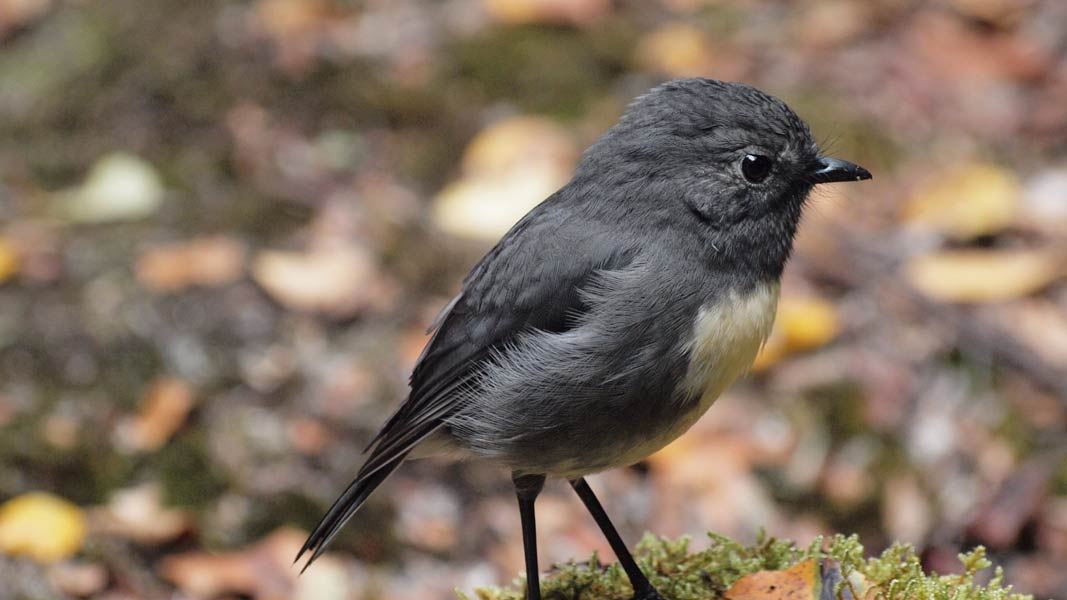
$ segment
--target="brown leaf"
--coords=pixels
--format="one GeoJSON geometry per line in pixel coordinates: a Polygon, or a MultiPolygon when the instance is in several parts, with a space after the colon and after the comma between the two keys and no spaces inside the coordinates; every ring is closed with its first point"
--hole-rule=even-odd
{"type": "Polygon", "coordinates": [[[796,44],[819,48],[834,46],[855,38],[867,31],[872,24],[874,12],[871,4],[844,0],[823,0],[818,2],[802,3],[797,7],[802,11],[792,22],[791,32],[796,44]]]}
{"type": "Polygon", "coordinates": [[[649,33],[640,39],[636,51],[636,60],[646,69],[674,77],[690,77],[704,75],[711,71],[712,64],[711,59],[712,52],[703,31],[695,26],[683,23],[677,23],[664,26],[649,33]]]}
{"type": "Polygon", "coordinates": [[[1004,331],[1010,332],[1013,337],[1024,343],[1029,350],[1052,366],[1067,371],[1067,310],[1059,303],[1039,298],[1022,300],[1005,305],[992,307],[989,312],[993,321],[999,324],[1004,331]]]}
{"type": "Polygon", "coordinates": [[[1043,250],[952,250],[935,252],[910,259],[905,266],[906,279],[919,291],[933,299],[945,302],[976,303],[1006,301],[1038,292],[1058,279],[1063,272],[1064,261],[1056,252],[1043,250]]]}
{"type": "Polygon", "coordinates": [[[1047,72],[1052,59],[1048,51],[1040,47],[1031,36],[1001,32],[990,32],[967,26],[964,20],[952,16],[944,12],[928,11],[918,15],[912,22],[905,45],[915,53],[914,60],[941,81],[940,85],[979,80],[1024,80],[1039,77],[1047,72]]]}
{"type": "Polygon", "coordinates": [[[723,597],[727,600],[800,600],[804,599],[819,600],[821,585],[821,567],[815,559],[808,559],[783,571],[760,571],[743,577],[733,584],[723,597]]]}
{"type": "Polygon", "coordinates": [[[52,0],[0,0],[0,40],[11,30],[16,29],[45,14],[52,7],[52,0]]]}
{"type": "Polygon", "coordinates": [[[245,248],[239,241],[222,236],[195,239],[185,242],[159,246],[149,249],[140,256],[135,266],[135,273],[142,285],[154,292],[165,293],[177,292],[192,286],[212,287],[227,284],[241,277],[245,261],[245,248]]]}
{"type": "Polygon", "coordinates": [[[140,451],[151,451],[162,447],[184,423],[187,416],[194,404],[193,392],[186,382],[175,378],[164,377],[155,381],[142,401],[139,415],[120,424],[117,433],[120,441],[125,447],[140,451]]]}
{"type": "Polygon", "coordinates": [[[48,570],[48,579],[56,588],[65,594],[78,597],[87,597],[102,591],[107,585],[109,576],[106,568],[100,564],[84,562],[65,562],[51,566],[48,570]]]}
{"type": "Polygon", "coordinates": [[[608,14],[611,8],[610,0],[483,0],[486,9],[495,20],[509,25],[539,23],[585,25],[596,21],[608,14]]]}
{"type": "Polygon", "coordinates": [[[249,595],[260,600],[304,599],[339,600],[349,596],[348,584],[341,566],[329,555],[323,556],[302,576],[298,576],[300,567],[292,563],[306,536],[304,532],[291,528],[280,528],[248,549],[225,553],[192,552],[164,557],[159,566],[160,573],[185,593],[198,598],[213,598],[225,593],[249,595]]]}

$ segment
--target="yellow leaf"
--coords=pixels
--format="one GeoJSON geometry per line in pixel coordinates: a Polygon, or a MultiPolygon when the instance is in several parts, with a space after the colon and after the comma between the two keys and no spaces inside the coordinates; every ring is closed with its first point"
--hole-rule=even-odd
{"type": "Polygon", "coordinates": [[[999,232],[1012,224],[1015,220],[1022,196],[1021,184],[1015,174],[995,165],[987,164],[972,164],[947,173],[921,188],[912,198],[905,209],[904,218],[909,222],[938,231],[955,239],[965,240],[999,232]]]}
{"type": "Polygon", "coordinates": [[[18,269],[18,259],[16,251],[13,244],[0,237],[0,283],[2,283],[17,273],[18,269]]]}
{"type": "Polygon", "coordinates": [[[686,24],[672,24],[653,31],[640,40],[637,49],[637,60],[644,68],[677,77],[688,77],[708,74],[710,65],[709,58],[711,53],[703,32],[694,26],[686,24]]]}
{"type": "Polygon", "coordinates": [[[1062,257],[1053,252],[1029,250],[956,250],[936,252],[911,258],[905,266],[905,273],[908,280],[918,291],[933,299],[946,302],[976,303],[1005,301],[1029,295],[1041,290],[1057,279],[1064,271],[1062,257]]]}
{"type": "Polygon", "coordinates": [[[558,189],[566,180],[564,174],[547,169],[532,167],[515,172],[514,176],[498,176],[464,179],[448,186],[437,195],[433,209],[433,217],[440,228],[456,236],[488,241],[498,239],[529,211],[558,189]]]}
{"type": "Polygon", "coordinates": [[[531,116],[517,116],[498,121],[479,132],[470,142],[464,152],[462,160],[462,168],[465,176],[507,173],[530,163],[546,163],[563,167],[567,172],[571,169],[577,156],[577,150],[571,137],[565,129],[549,119],[531,116]]]}
{"type": "Polygon", "coordinates": [[[87,531],[85,518],[80,508],[64,499],[47,493],[33,492],[13,498],[0,507],[0,552],[10,555],[23,555],[43,563],[55,562],[71,556],[81,548],[87,531]]]}
{"type": "Polygon", "coordinates": [[[836,336],[840,327],[836,307],[828,301],[816,298],[807,298],[785,297],[779,305],[777,320],[784,332],[788,349],[795,351],[805,350],[818,347],[828,342],[836,336]]]}
{"type": "Polygon", "coordinates": [[[805,297],[785,296],[779,303],[774,329],[758,355],[752,369],[757,372],[765,369],[790,354],[816,348],[826,344],[838,334],[840,325],[836,307],[831,303],[822,299],[805,297]]]}
{"type": "Polygon", "coordinates": [[[489,241],[497,239],[527,212],[562,186],[570,177],[577,154],[573,139],[564,129],[549,120],[537,117],[521,116],[503,120],[486,128],[471,141],[464,153],[462,178],[445,187],[434,200],[433,217],[439,227],[455,235],[489,241]]]}
{"type": "Polygon", "coordinates": [[[785,337],[779,332],[773,330],[771,335],[760,350],[755,359],[751,370],[757,373],[763,371],[783,359],[788,353],[786,346],[785,337]]]}

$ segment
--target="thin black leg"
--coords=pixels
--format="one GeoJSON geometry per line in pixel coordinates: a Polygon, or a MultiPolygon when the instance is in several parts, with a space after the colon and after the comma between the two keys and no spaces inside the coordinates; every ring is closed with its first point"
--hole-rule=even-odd
{"type": "Polygon", "coordinates": [[[634,600],[663,600],[640,569],[617,531],[611,522],[599,501],[583,477],[569,481],[572,486],[602,531],[628,577],[635,592],[634,600]]]}
{"type": "Polygon", "coordinates": [[[543,488],[546,476],[542,474],[526,475],[521,475],[513,473],[512,477],[518,500],[522,530],[527,580],[527,593],[526,600],[541,600],[537,551],[535,516],[534,505],[536,498],[543,488]]]}

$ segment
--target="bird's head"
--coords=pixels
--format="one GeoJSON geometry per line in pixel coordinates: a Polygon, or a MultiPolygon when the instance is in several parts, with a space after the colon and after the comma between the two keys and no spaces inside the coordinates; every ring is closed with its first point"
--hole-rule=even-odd
{"type": "Polygon", "coordinates": [[[734,252],[752,251],[768,255],[757,257],[778,270],[788,254],[806,197],[816,184],[871,179],[870,172],[856,164],[822,155],[807,125],[783,102],[748,85],[699,78],[668,81],[635,100],[616,125],[584,154],[576,175],[645,192],[621,200],[632,201],[638,196],[674,210],[680,203],[704,231],[716,232],[734,252]]]}

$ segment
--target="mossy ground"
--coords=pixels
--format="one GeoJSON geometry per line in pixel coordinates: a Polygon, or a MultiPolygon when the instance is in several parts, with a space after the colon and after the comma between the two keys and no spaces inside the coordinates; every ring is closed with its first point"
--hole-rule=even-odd
{"type": "MultiPolygon", "coordinates": [[[[839,564],[841,576],[839,583],[822,594],[822,598],[866,598],[874,600],[1027,600],[1032,596],[1015,593],[1004,583],[999,566],[983,584],[983,572],[993,566],[982,547],[960,556],[962,573],[948,575],[928,574],[923,571],[919,557],[911,546],[903,544],[891,546],[878,557],[866,558],[857,536],[837,535],[827,539],[820,538],[804,549],[791,542],[766,537],[750,547],[712,533],[712,545],[706,550],[690,552],[688,538],[669,540],[647,535],[636,548],[638,561],[662,595],[673,600],[708,600],[722,597],[732,584],[745,575],[764,570],[782,570],[806,559],[829,560],[839,564]]],[[[617,564],[603,565],[594,553],[590,561],[561,564],[540,580],[544,598],[554,600],[628,600],[633,594],[624,573],[617,564]]],[[[523,600],[525,582],[520,578],[511,587],[479,589],[473,593],[478,600],[523,600]]],[[[461,592],[459,598],[466,600],[472,598],[461,592]]]]}

